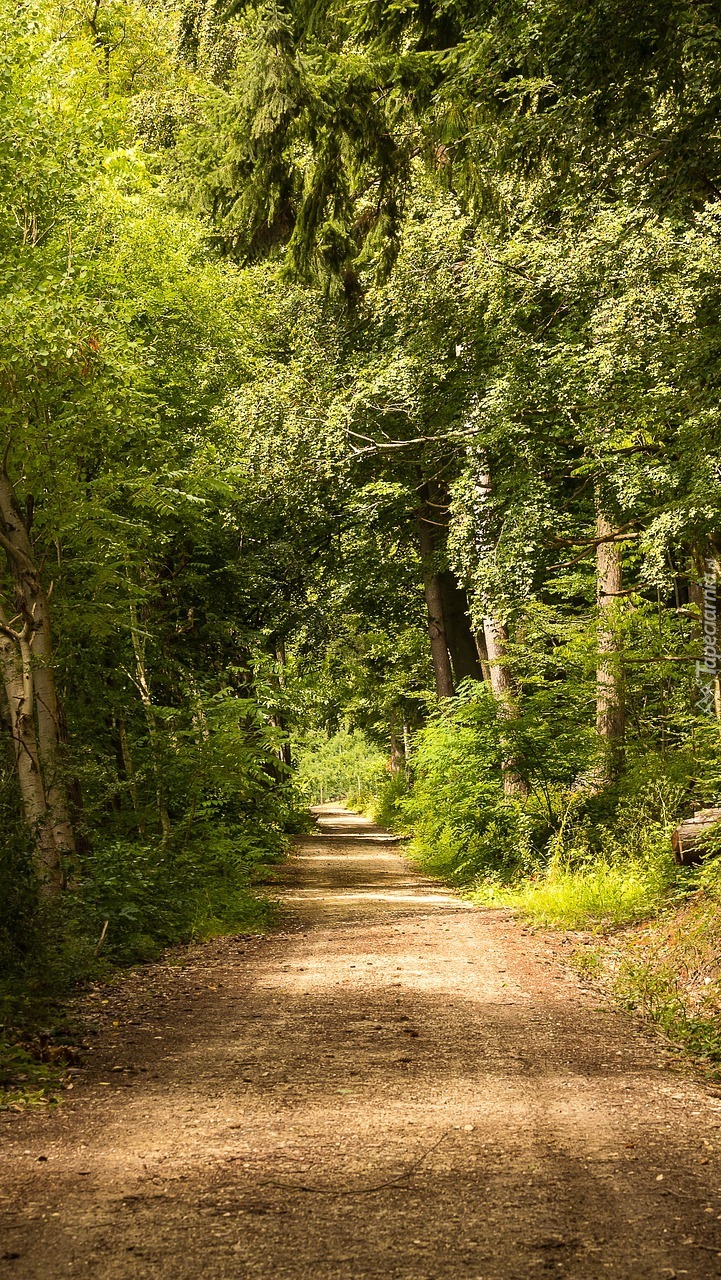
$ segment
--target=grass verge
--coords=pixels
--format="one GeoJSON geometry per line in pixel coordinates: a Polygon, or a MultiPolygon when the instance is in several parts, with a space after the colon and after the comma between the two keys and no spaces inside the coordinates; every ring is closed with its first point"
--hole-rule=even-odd
{"type": "Polygon", "coordinates": [[[574,953],[573,964],[586,979],[605,990],[618,1004],[653,1024],[668,1042],[718,1078],[721,1073],[721,866],[712,860],[698,870],[678,872],[663,859],[647,863],[599,865],[579,870],[552,869],[543,877],[509,885],[486,884],[470,892],[469,897],[480,905],[509,908],[539,927],[588,932],[595,935],[574,953]]]}
{"type": "Polygon", "coordinates": [[[489,879],[469,892],[470,899],[480,905],[510,908],[542,927],[606,931],[654,916],[663,908],[676,881],[676,876],[668,861],[652,863],[601,864],[573,870],[552,868],[542,877],[524,879],[514,884],[502,884],[489,879]]]}

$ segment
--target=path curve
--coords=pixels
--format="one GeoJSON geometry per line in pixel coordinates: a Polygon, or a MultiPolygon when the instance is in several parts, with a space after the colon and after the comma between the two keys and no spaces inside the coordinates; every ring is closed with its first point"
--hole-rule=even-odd
{"type": "Polygon", "coordinates": [[[85,1004],[95,1047],[62,1106],[54,1112],[0,1116],[1,1274],[25,1280],[82,1274],[110,1280],[389,1280],[526,1280],[530,1276],[653,1278],[721,1275],[721,1099],[670,1062],[657,1043],[559,967],[548,939],[524,930],[502,912],[479,912],[411,868],[395,842],[363,819],[325,805],[317,832],[300,840],[282,875],[283,930],[264,938],[226,938],[194,949],[186,963],[149,966],[90,994],[85,1004]]]}

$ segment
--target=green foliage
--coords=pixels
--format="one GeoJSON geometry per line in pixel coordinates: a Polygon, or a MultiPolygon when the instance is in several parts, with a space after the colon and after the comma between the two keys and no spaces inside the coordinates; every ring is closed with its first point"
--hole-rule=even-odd
{"type": "MultiPolygon", "coordinates": [[[[273,909],[257,888],[268,867],[283,857],[287,841],[284,832],[295,824],[295,799],[288,785],[280,789],[265,769],[272,757],[253,727],[255,716],[246,705],[240,718],[233,699],[225,698],[211,711],[199,742],[188,733],[181,748],[168,757],[165,775],[173,827],[168,843],[153,831],[153,805],[137,815],[118,804],[111,821],[100,803],[94,813],[92,785],[87,785],[86,819],[93,843],[82,855],[77,885],[60,900],[38,910],[26,858],[20,876],[11,860],[14,846],[6,846],[0,863],[13,913],[4,918],[2,977],[0,981],[1,1022],[15,1028],[56,1021],[58,1005],[73,984],[104,971],[109,962],[124,964],[156,958],[164,946],[229,931],[256,931],[268,926],[273,909]]],[[[142,771],[135,776],[135,787],[143,788],[142,771]]]]}
{"type": "MultiPolygon", "coordinates": [[[[551,0],[531,8],[517,0],[498,0],[473,8],[462,2],[403,6],[394,4],[311,6],[293,0],[271,3],[232,4],[234,54],[191,134],[193,189],[228,245],[243,254],[285,250],[294,270],[339,278],[352,290],[368,261],[386,271],[397,250],[411,188],[421,164],[439,187],[453,188],[473,213],[490,215],[502,228],[527,225],[536,213],[554,227],[569,211],[585,226],[589,203],[623,201],[686,217],[719,191],[721,155],[713,125],[721,99],[718,59],[719,14],[712,2],[648,0],[629,8],[615,0],[591,0],[580,13],[573,0],[551,0]]],[[[197,66],[201,5],[188,44],[197,66]]],[[[215,36],[219,50],[228,48],[228,28],[215,36]]]]}
{"type": "Polygon", "coordinates": [[[370,743],[361,730],[340,730],[330,735],[322,730],[307,730],[295,739],[296,764],[295,781],[300,795],[311,805],[334,800],[339,801],[348,799],[355,803],[374,790],[386,764],[385,756],[379,749],[370,743]]]}
{"type": "Polygon", "coordinates": [[[59,1102],[58,1092],[65,1077],[61,1063],[44,1062],[37,1046],[29,1046],[7,1041],[0,1036],[0,1109],[24,1110],[29,1107],[59,1102]]]}
{"type": "Polygon", "coordinates": [[[430,869],[467,885],[485,872],[506,877],[534,860],[533,832],[545,825],[504,793],[500,773],[501,743],[495,701],[484,687],[470,686],[450,707],[444,709],[415,736],[413,761],[414,785],[402,809],[415,834],[415,848],[430,869]]]}
{"type": "Polygon", "coordinates": [[[712,1065],[717,1075],[721,1054],[720,1022],[719,925],[718,897],[719,867],[717,859],[711,859],[665,899],[664,909],[643,925],[637,925],[576,954],[573,959],[580,971],[605,987],[628,1009],[640,1014],[658,1026],[668,1041],[705,1065],[712,1065]]]}
{"type": "MultiPolygon", "coordinates": [[[[123,962],[155,958],[164,945],[233,930],[257,931],[268,919],[268,907],[252,892],[252,871],[259,861],[267,862],[271,854],[257,829],[229,825],[191,843],[178,853],[116,841],[100,849],[88,860],[86,890],[77,908],[86,930],[92,925],[99,939],[105,920],[109,921],[104,955],[123,962]]],[[[276,841],[277,857],[283,851],[282,841],[276,841]]]]}
{"type": "Polygon", "coordinates": [[[628,958],[620,966],[614,985],[614,994],[627,1009],[642,1014],[660,1028],[669,1040],[681,1046],[691,1056],[717,1064],[721,1063],[721,1025],[715,1004],[701,1012],[691,1007],[674,962],[659,967],[648,963],[638,963],[628,958]]]}
{"type": "Polygon", "coordinates": [[[655,865],[644,862],[607,863],[601,862],[571,871],[554,868],[544,876],[507,888],[491,885],[483,887],[472,895],[479,904],[513,908],[526,918],[544,927],[606,931],[653,915],[667,902],[669,888],[674,882],[673,870],[668,855],[655,865]]]}
{"type": "MultiPolygon", "coordinates": [[[[515,724],[499,723],[494,701],[482,686],[471,686],[415,736],[414,786],[401,808],[415,835],[413,847],[425,866],[470,889],[476,902],[513,907],[541,924],[572,928],[609,928],[651,915],[659,910],[685,875],[673,865],[669,834],[686,807],[691,788],[704,789],[699,760],[684,752],[634,757],[613,789],[597,790],[587,784],[573,787],[568,780],[579,760],[576,740],[558,733],[549,752],[534,734],[532,753],[528,749],[528,730],[521,716],[515,724]],[[527,799],[504,795],[499,766],[501,739],[510,744],[532,785],[527,799]]],[[[533,722],[536,709],[531,697],[527,714],[533,722]]],[[[543,720],[540,727],[550,734],[551,720],[543,720]]]]}
{"type": "MultiPolygon", "coordinates": [[[[310,800],[352,798],[394,829],[411,830],[426,866],[547,922],[608,927],[654,911],[678,885],[667,848],[674,821],[721,796],[721,749],[712,707],[699,705],[697,662],[704,642],[698,578],[720,575],[719,254],[721,250],[718,13],[709,3],[545,0],[541,3],[309,6],[289,0],[218,7],[194,0],[179,13],[135,0],[102,0],[90,10],[34,0],[20,9],[0,5],[0,448],[52,617],[54,675],[61,707],[59,770],[78,842],[68,890],[49,916],[36,898],[33,832],[24,817],[10,732],[0,744],[0,954],[7,1010],[39,1007],[97,965],[154,955],[164,943],[264,921],[253,887],[310,800]],[[438,704],[428,643],[437,590],[458,696],[438,704]],[[614,741],[602,714],[609,683],[626,722],[614,741]],[[622,588],[606,591],[602,550],[618,549],[622,588]],[[482,657],[489,635],[500,637],[498,654],[482,657]]],[[[22,619],[20,576],[11,556],[0,577],[3,644],[22,619]]],[[[704,892],[716,902],[711,863],[704,892]]]]}
{"type": "MultiPolygon", "coordinates": [[[[125,963],[157,954],[162,945],[227,929],[262,927],[269,913],[253,886],[265,866],[282,856],[285,829],[298,823],[288,772],[280,762],[287,705],[274,638],[288,623],[273,564],[289,541],[288,511],[303,502],[274,476],[275,506],[264,511],[235,400],[268,358],[264,335],[288,332],[289,299],[262,270],[245,276],[212,256],[203,226],[169,200],[154,159],[134,135],[132,100],[157,90],[172,66],[173,23],[139,4],[100,5],[88,20],[42,0],[22,10],[2,8],[0,184],[5,198],[0,223],[2,310],[0,433],[10,476],[50,600],[55,647],[52,663],[62,709],[62,768],[79,847],[69,888],[55,906],[38,906],[32,862],[33,836],[22,816],[9,733],[2,742],[0,789],[3,837],[0,847],[0,992],[7,1026],[45,1019],[72,983],[111,961],[125,963]]],[[[0,583],[3,610],[14,597],[11,562],[0,583]]]]}
{"type": "Polygon", "coordinates": [[[404,810],[404,802],[408,792],[408,783],[405,772],[400,768],[395,771],[389,771],[368,806],[368,796],[364,799],[374,821],[382,827],[401,834],[407,834],[408,825],[404,810]]]}

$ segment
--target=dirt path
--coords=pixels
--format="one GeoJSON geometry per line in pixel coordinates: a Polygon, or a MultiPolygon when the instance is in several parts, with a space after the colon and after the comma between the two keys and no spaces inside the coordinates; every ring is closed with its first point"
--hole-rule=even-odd
{"type": "Polygon", "coordinates": [[[267,939],[226,939],[198,948],[184,966],[160,965],[139,971],[89,1002],[97,1031],[95,1051],[57,1112],[0,1116],[1,1274],[24,1280],[78,1275],[127,1280],[211,1280],[215,1278],[513,1280],[553,1274],[571,1277],[701,1277],[721,1275],[721,1100],[669,1065],[656,1045],[556,965],[548,940],[527,934],[501,913],[478,913],[416,874],[370,823],[326,806],[321,834],[302,839],[285,875],[286,930],[267,939]]]}

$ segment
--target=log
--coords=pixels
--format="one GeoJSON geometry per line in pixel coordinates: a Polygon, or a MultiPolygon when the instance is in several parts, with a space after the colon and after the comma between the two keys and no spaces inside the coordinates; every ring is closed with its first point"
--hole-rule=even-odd
{"type": "Polygon", "coordinates": [[[671,839],[675,861],[681,866],[688,866],[700,863],[705,853],[709,851],[704,846],[707,837],[721,820],[721,808],[709,808],[697,811],[693,817],[685,820],[673,831],[671,839]]]}

